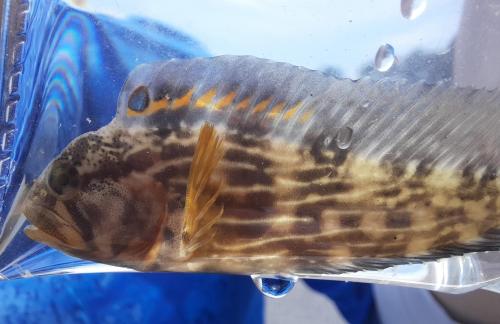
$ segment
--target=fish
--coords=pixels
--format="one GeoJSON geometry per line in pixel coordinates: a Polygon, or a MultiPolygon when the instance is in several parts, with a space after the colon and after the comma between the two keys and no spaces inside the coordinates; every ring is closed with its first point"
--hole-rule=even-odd
{"type": "Polygon", "coordinates": [[[118,99],[116,116],[108,125],[77,137],[47,167],[31,186],[21,208],[30,224],[24,231],[28,237],[73,256],[92,261],[144,271],[212,272],[235,273],[339,274],[353,271],[382,269],[400,264],[425,262],[467,253],[500,250],[500,108],[500,93],[494,90],[462,88],[443,82],[431,85],[424,82],[409,83],[403,79],[340,79],[306,68],[256,57],[224,55],[204,58],[176,59],[137,66],[128,76],[118,99]]]}

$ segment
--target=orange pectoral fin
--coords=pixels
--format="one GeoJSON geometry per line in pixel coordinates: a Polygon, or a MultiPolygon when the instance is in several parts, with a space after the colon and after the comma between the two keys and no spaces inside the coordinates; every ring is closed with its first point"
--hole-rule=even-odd
{"type": "Polygon", "coordinates": [[[213,226],[221,216],[224,208],[216,203],[222,187],[222,181],[215,179],[213,175],[223,155],[222,139],[217,134],[213,126],[206,124],[201,129],[195,151],[189,174],[186,201],[183,224],[183,245],[182,254],[189,255],[213,237],[213,226]]]}

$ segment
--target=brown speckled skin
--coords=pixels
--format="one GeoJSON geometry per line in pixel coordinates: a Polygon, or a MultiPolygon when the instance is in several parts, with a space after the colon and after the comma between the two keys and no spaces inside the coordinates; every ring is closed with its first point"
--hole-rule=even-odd
{"type": "MultiPolygon", "coordinates": [[[[397,92],[380,98],[380,89],[360,81],[355,87],[372,91],[372,110],[366,110],[365,98],[356,94],[350,81],[337,81],[302,70],[293,72],[291,66],[279,65],[284,83],[239,86],[235,82],[212,88],[209,81],[204,89],[161,83],[168,81],[154,79],[156,83],[143,85],[142,73],[133,75],[124,88],[125,106],[137,84],[154,93],[145,110],[139,112],[121,107],[115,121],[96,132],[85,134],[73,141],[34,184],[25,203],[25,214],[33,226],[30,237],[82,258],[143,270],[170,271],[217,271],[239,273],[331,273],[385,267],[399,263],[429,260],[476,251],[498,250],[500,246],[500,181],[498,177],[498,136],[472,130],[468,139],[453,130],[464,125],[460,118],[477,118],[468,124],[499,122],[468,113],[447,115],[447,90],[408,87],[407,91],[426,104],[437,101],[436,108],[422,118],[386,104],[397,92]],[[223,215],[212,228],[214,237],[189,256],[183,256],[181,240],[188,177],[200,127],[206,121],[215,124],[226,153],[212,177],[223,181],[222,191],[215,204],[223,207],[223,215]],[[55,168],[76,167],[78,185],[60,196],[47,185],[47,178],[55,168]],[[334,142],[342,119],[354,128],[352,144],[342,149],[334,142]],[[279,86],[293,84],[295,73],[315,84],[311,89],[301,89],[305,97],[297,97],[294,91],[279,86]],[[475,151],[468,150],[468,140],[484,143],[475,151]],[[331,97],[347,89],[350,97],[331,97]],[[431,142],[427,147],[418,143],[431,142]]],[[[471,105],[483,97],[462,91],[456,97],[471,105]]],[[[238,60],[221,58],[226,73],[238,60]]],[[[257,59],[244,58],[245,64],[263,64],[257,59]]],[[[167,63],[158,70],[171,69],[167,63]]],[[[384,91],[385,84],[377,84],[384,91]]]]}
{"type": "MultiPolygon", "coordinates": [[[[224,214],[214,228],[214,239],[196,251],[189,261],[176,259],[182,214],[185,201],[187,177],[197,137],[195,132],[171,133],[160,136],[140,128],[132,134],[119,128],[81,137],[57,161],[62,162],[69,160],[76,165],[80,175],[79,192],[69,199],[40,198],[39,190],[49,192],[43,182],[33,190],[29,200],[74,221],[78,226],[85,245],[81,251],[62,249],[71,254],[99,261],[143,269],[142,261],[161,229],[164,240],[158,259],[146,268],[157,270],[248,272],[263,270],[295,272],[335,270],[351,261],[366,258],[392,258],[417,257],[429,252],[472,242],[488,231],[498,227],[500,201],[497,177],[485,175],[478,179],[467,173],[461,174],[439,170],[422,171],[423,165],[396,171],[390,165],[380,165],[348,155],[340,165],[331,164],[335,151],[323,151],[325,162],[316,162],[314,152],[271,142],[255,140],[251,146],[240,135],[227,134],[224,141],[225,155],[216,176],[224,178],[224,188],[216,204],[224,205],[224,214]],[[161,227],[157,221],[165,210],[169,220],[161,227]]],[[[52,235],[63,238],[56,220],[52,220],[52,235]]],[[[38,228],[43,228],[41,221],[28,212],[27,216],[38,228]]]]}

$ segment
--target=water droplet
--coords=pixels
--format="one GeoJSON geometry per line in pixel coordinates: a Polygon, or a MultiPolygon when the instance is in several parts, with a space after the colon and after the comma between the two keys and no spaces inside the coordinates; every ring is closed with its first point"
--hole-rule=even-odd
{"type": "Polygon", "coordinates": [[[273,298],[279,298],[283,297],[292,290],[298,278],[293,276],[286,276],[264,275],[251,275],[252,280],[258,289],[266,296],[273,298]]]}
{"type": "Polygon", "coordinates": [[[387,71],[393,66],[396,61],[396,57],[394,52],[394,48],[389,44],[385,44],[381,46],[380,47],[377,52],[375,58],[375,67],[378,71],[382,72],[386,72],[387,71]]]}
{"type": "Polygon", "coordinates": [[[403,17],[409,19],[409,20],[413,20],[420,16],[425,10],[427,6],[427,0],[402,0],[401,3],[401,13],[403,17]]]}
{"type": "Polygon", "coordinates": [[[339,149],[346,149],[350,147],[352,140],[353,133],[353,129],[351,128],[346,126],[346,127],[341,128],[337,134],[336,139],[336,144],[339,149]]]}

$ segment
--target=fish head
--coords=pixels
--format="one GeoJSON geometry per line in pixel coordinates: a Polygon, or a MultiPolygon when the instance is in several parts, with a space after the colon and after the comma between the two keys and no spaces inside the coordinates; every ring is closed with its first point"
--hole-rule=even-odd
{"type": "Polygon", "coordinates": [[[130,152],[138,139],[127,131],[112,129],[111,125],[103,131],[85,134],[75,140],[46,168],[42,174],[31,186],[22,207],[23,212],[31,224],[25,231],[29,237],[77,257],[122,266],[134,263],[134,268],[141,268],[135,263],[141,262],[151,257],[151,253],[158,250],[158,244],[172,238],[172,230],[166,229],[164,224],[168,213],[167,202],[169,194],[162,183],[153,176],[148,174],[138,161],[150,161],[153,153],[145,151],[137,152],[133,160],[130,152]]]}

